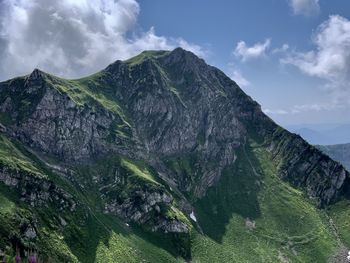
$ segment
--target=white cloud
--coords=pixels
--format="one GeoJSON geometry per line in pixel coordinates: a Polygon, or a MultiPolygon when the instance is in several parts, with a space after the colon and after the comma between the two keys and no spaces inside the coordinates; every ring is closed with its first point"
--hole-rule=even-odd
{"type": "Polygon", "coordinates": [[[279,115],[296,114],[300,114],[308,112],[312,112],[331,111],[345,108],[345,105],[338,104],[331,101],[330,103],[324,104],[309,104],[295,105],[291,107],[283,109],[263,109],[264,112],[269,115],[279,115]]]}
{"type": "Polygon", "coordinates": [[[311,16],[319,14],[320,11],[319,0],[288,0],[289,4],[291,7],[295,15],[300,15],[311,16]]]}
{"type": "Polygon", "coordinates": [[[281,109],[263,109],[263,112],[268,115],[284,115],[289,114],[289,112],[285,110],[281,109]]]}
{"type": "Polygon", "coordinates": [[[266,50],[270,47],[271,41],[270,39],[266,39],[265,42],[261,43],[257,43],[250,47],[248,47],[246,43],[243,41],[238,42],[234,52],[234,55],[240,58],[242,62],[244,62],[251,59],[255,59],[266,55],[266,50]]]}
{"type": "Polygon", "coordinates": [[[279,53],[283,53],[289,50],[289,48],[290,48],[288,44],[284,43],[286,44],[283,44],[280,48],[276,48],[271,52],[274,54],[279,53]]]}
{"type": "Polygon", "coordinates": [[[315,111],[317,112],[322,111],[326,111],[333,110],[334,108],[334,106],[330,104],[323,105],[321,104],[306,104],[302,105],[296,105],[291,108],[291,113],[296,114],[306,112],[315,111]]]}
{"type": "Polygon", "coordinates": [[[313,42],[315,45],[315,49],[307,52],[295,52],[280,61],[284,64],[290,64],[295,66],[301,70],[305,74],[323,79],[327,81],[327,88],[331,91],[334,96],[338,97],[338,101],[341,100],[347,103],[350,101],[350,21],[347,19],[338,15],[328,17],[330,18],[319,26],[313,38],[313,42]]]}
{"type": "Polygon", "coordinates": [[[176,39],[157,35],[153,27],[148,32],[138,32],[137,27],[137,19],[140,11],[140,7],[136,0],[8,0],[0,2],[0,80],[27,73],[38,67],[46,71],[66,77],[77,77],[93,73],[103,68],[116,59],[126,59],[146,49],[164,49],[168,50],[180,46],[193,52],[200,56],[204,56],[205,52],[200,46],[191,44],[180,38],[176,39]]]}
{"type": "Polygon", "coordinates": [[[228,68],[228,76],[234,81],[242,88],[242,87],[246,87],[251,85],[251,83],[244,77],[239,69],[237,69],[233,63],[229,63],[228,68]]]}

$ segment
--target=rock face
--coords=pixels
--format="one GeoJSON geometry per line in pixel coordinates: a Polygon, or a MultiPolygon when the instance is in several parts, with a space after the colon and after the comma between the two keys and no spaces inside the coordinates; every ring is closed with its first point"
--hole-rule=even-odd
{"type": "MultiPolygon", "coordinates": [[[[81,166],[93,166],[104,161],[109,168],[107,160],[110,156],[118,156],[129,160],[126,166],[119,160],[113,169],[92,168],[94,186],[98,187],[98,196],[103,202],[103,212],[115,215],[126,221],[144,225],[153,231],[177,233],[189,233],[188,217],[193,210],[192,203],[206,195],[208,189],[219,182],[224,169],[235,164],[239,150],[253,137],[260,141],[273,156],[281,178],[304,190],[317,206],[322,207],[332,202],[349,188],[349,175],[343,167],[306,143],[303,139],[280,128],[262,112],[260,106],[242,91],[237,84],[218,70],[189,52],[179,48],[172,51],[150,51],[126,61],[117,61],[93,76],[77,80],[64,80],[37,70],[28,76],[0,83],[0,132],[24,145],[39,156],[64,165],[78,173],[81,166]]],[[[33,205],[44,205],[49,201],[61,200],[62,209],[74,210],[75,202],[49,180],[39,179],[2,168],[0,172],[0,180],[6,185],[20,190],[23,199],[33,205]]],[[[62,176],[83,188],[86,180],[65,175],[65,169],[61,169],[62,176]]],[[[27,234],[32,237],[33,231],[28,230],[27,234]]]]}
{"type": "Polygon", "coordinates": [[[125,62],[118,61],[106,68],[100,75],[90,82],[75,81],[66,83],[54,77],[37,70],[24,79],[11,81],[1,84],[1,94],[0,109],[12,121],[7,127],[15,137],[32,148],[67,161],[77,162],[89,160],[112,152],[125,155],[131,158],[143,159],[155,164],[180,191],[193,192],[196,198],[203,196],[208,188],[218,181],[224,167],[235,162],[235,150],[244,143],[252,129],[265,139],[271,141],[271,151],[281,159],[285,165],[281,170],[281,176],[298,186],[305,187],[312,198],[320,205],[326,204],[336,197],[344,185],[346,174],[343,168],[309,146],[303,140],[285,132],[282,136],[277,133],[278,127],[261,111],[260,106],[249,97],[232,81],[217,69],[208,65],[191,53],[180,49],[169,52],[146,52],[135,58],[125,62]],[[195,184],[191,184],[183,175],[168,170],[164,164],[164,159],[189,153],[193,156],[198,175],[195,184]],[[79,88],[89,91],[99,88],[100,96],[109,97],[118,103],[118,110],[126,116],[127,121],[107,107],[99,100],[96,107],[78,102],[70,90],[79,88]],[[126,124],[130,125],[126,134],[115,136],[115,128],[126,124]],[[61,91],[63,85],[68,86],[65,93],[61,91]],[[32,95],[36,100],[28,100],[32,95]],[[17,101],[23,98],[28,102],[17,101]]]}
{"type": "Polygon", "coordinates": [[[347,171],[339,163],[335,162],[323,154],[318,150],[304,141],[300,136],[290,134],[286,130],[278,129],[273,135],[270,149],[275,158],[279,160],[280,169],[280,176],[291,182],[294,185],[305,188],[308,195],[315,200],[317,206],[322,207],[333,201],[337,196],[339,194],[349,189],[349,177],[347,171]]]}
{"type": "Polygon", "coordinates": [[[132,196],[124,200],[122,204],[118,204],[117,200],[106,202],[105,213],[112,213],[122,218],[127,222],[135,222],[140,225],[150,225],[152,231],[156,231],[160,230],[166,233],[170,232],[173,233],[188,233],[189,230],[187,225],[176,218],[168,218],[163,216],[161,209],[170,206],[173,201],[173,198],[164,192],[160,193],[158,192],[148,193],[150,192],[135,191],[132,196]]]}
{"type": "Polygon", "coordinates": [[[27,203],[33,207],[46,206],[46,207],[51,203],[57,205],[57,209],[62,210],[75,211],[76,204],[72,198],[70,194],[60,189],[51,181],[46,178],[43,178],[29,172],[19,171],[14,170],[0,164],[0,181],[11,188],[15,188],[20,195],[21,200],[27,203]]]}

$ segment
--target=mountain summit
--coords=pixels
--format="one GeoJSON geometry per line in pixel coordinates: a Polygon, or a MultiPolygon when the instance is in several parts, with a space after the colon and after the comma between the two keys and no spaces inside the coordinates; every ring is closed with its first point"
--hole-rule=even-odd
{"type": "Polygon", "coordinates": [[[100,72],[82,79],[68,80],[56,77],[36,69],[29,75],[0,83],[0,234],[0,251],[9,256],[16,247],[24,257],[26,251],[35,250],[43,259],[58,262],[180,262],[192,260],[197,262],[326,262],[334,256],[341,256],[350,242],[350,233],[345,224],[349,202],[349,175],[344,168],[296,135],[281,128],[262,112],[260,105],[244,93],[236,83],[215,67],[210,66],[190,52],[178,48],[172,51],[146,51],[126,61],[116,61],[100,72]]]}

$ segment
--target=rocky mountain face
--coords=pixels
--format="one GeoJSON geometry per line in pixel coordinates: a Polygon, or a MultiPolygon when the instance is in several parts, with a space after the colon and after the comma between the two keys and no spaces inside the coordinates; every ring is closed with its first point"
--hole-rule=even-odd
{"type": "MultiPolygon", "coordinates": [[[[186,260],[196,257],[193,238],[197,235],[210,235],[204,222],[212,215],[204,212],[210,205],[213,218],[221,215],[214,200],[205,209],[200,204],[231,174],[232,189],[222,198],[229,202],[247,202],[235,198],[234,191],[244,191],[244,198],[254,195],[263,188],[267,177],[262,161],[257,165],[260,156],[269,156],[269,162],[274,168],[274,176],[283,183],[306,194],[310,206],[321,208],[328,207],[347,197],[350,188],[349,174],[342,166],[308,144],[300,137],[290,133],[278,126],[262,112],[260,106],[248,96],[230,79],[219,70],[207,64],[190,52],[179,48],[172,51],[147,51],[127,61],[117,61],[95,75],[77,80],[66,80],[48,74],[36,69],[29,75],[0,83],[0,116],[2,144],[0,178],[2,184],[0,189],[7,201],[17,204],[19,210],[11,214],[17,218],[23,213],[28,213],[29,223],[21,229],[21,223],[12,224],[6,229],[0,227],[0,234],[4,241],[0,242],[0,249],[6,253],[11,245],[20,247],[21,252],[34,247],[46,257],[59,262],[65,261],[98,262],[98,252],[88,259],[83,257],[90,246],[101,247],[99,242],[82,241],[81,236],[91,236],[91,222],[110,233],[127,231],[138,234],[139,238],[157,247],[157,240],[169,240],[169,248],[164,249],[175,257],[180,256],[186,260]],[[240,189],[234,189],[244,177],[255,178],[240,189]],[[82,229],[77,222],[87,225],[82,229]],[[36,235],[26,234],[28,229],[36,235]],[[57,236],[49,235],[50,230],[57,236]],[[245,174],[244,167],[250,171],[245,174]],[[114,227],[116,221],[120,226],[114,227]]],[[[156,263],[143,253],[144,249],[138,247],[133,257],[156,263]]],[[[252,216],[248,216],[251,230],[255,228],[252,216]]],[[[284,257],[279,249],[278,257],[284,263],[284,257]]],[[[8,214],[1,219],[5,222],[8,214]]]]}

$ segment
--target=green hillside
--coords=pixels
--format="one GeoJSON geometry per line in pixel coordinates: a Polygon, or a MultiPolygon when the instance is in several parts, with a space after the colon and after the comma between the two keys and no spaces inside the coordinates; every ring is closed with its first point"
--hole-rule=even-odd
{"type": "Polygon", "coordinates": [[[25,259],[32,250],[37,253],[41,262],[160,262],[282,262],[342,262],[350,245],[350,229],[349,174],[338,164],[299,137],[284,130],[263,114],[258,104],[249,97],[232,81],[219,71],[187,51],[177,49],[171,52],[157,51],[145,52],[125,62],[117,61],[99,73],[79,80],[65,80],[36,70],[30,75],[0,83],[0,253],[12,263],[17,252],[25,259]]]}

